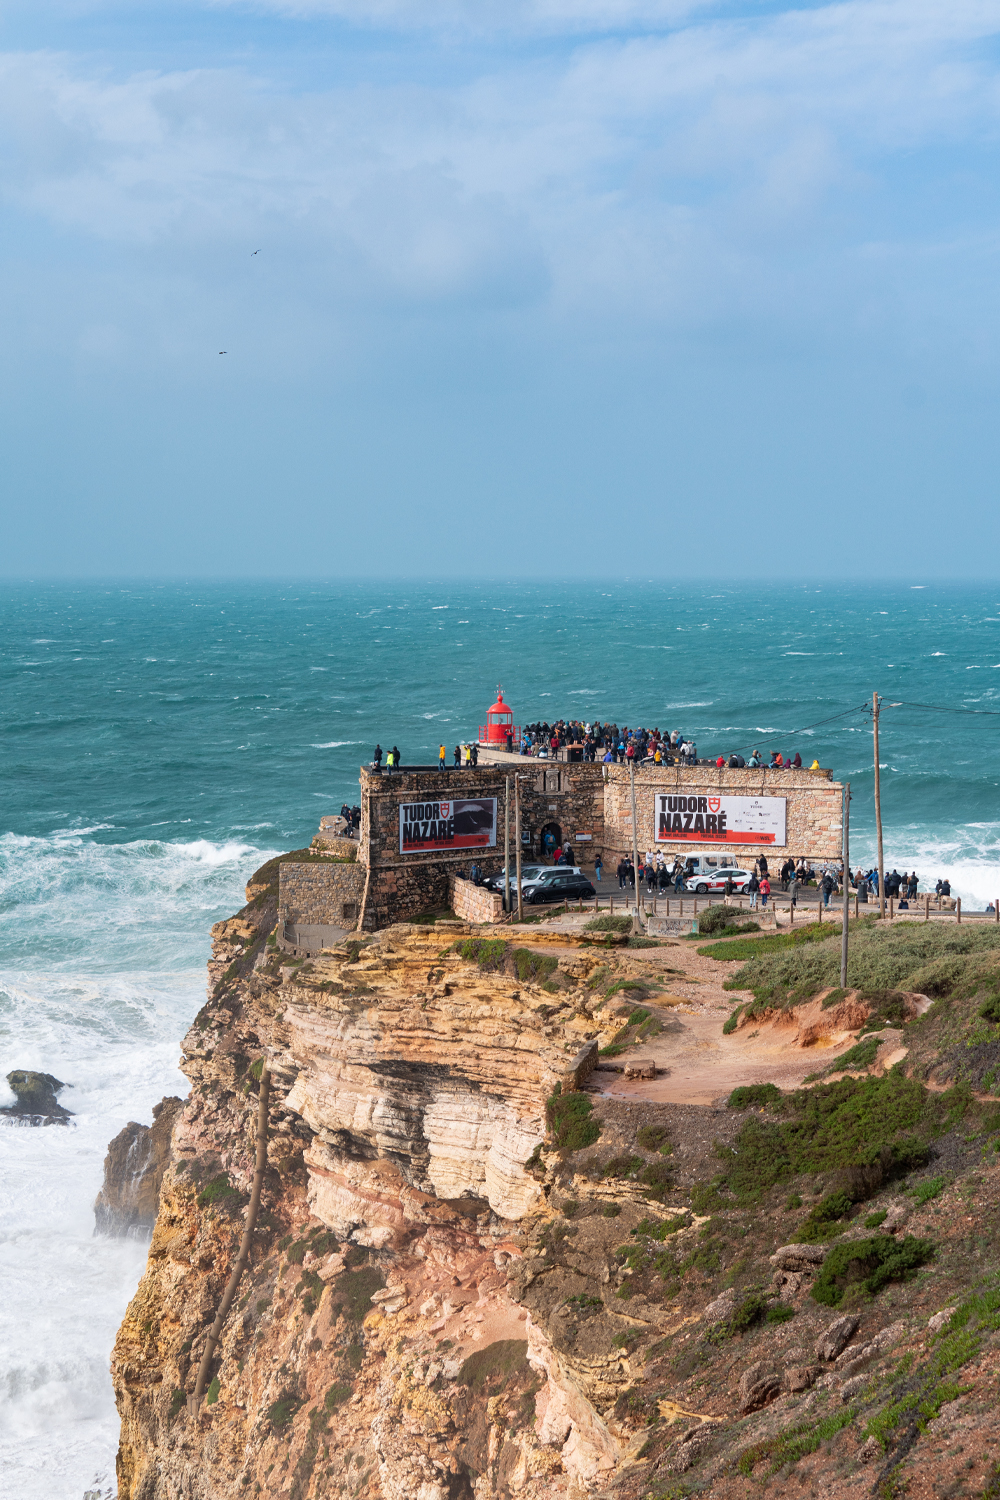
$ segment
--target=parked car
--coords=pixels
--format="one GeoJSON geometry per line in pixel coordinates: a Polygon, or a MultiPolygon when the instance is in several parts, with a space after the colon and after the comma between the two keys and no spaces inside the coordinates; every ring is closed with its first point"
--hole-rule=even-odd
{"type": "Polygon", "coordinates": [[[534,875],[530,880],[525,877],[522,869],[522,892],[563,875],[569,874],[582,877],[583,873],[581,867],[557,866],[538,866],[534,875]]]}
{"type": "MultiPolygon", "coordinates": [[[[550,867],[543,866],[535,863],[522,863],[522,889],[526,883],[535,879],[540,872],[550,867]]],[[[484,881],[484,885],[492,891],[502,892],[504,888],[504,870],[502,869],[484,881]]],[[[512,865],[510,873],[511,888],[516,886],[516,866],[512,865]]]]}
{"type": "Polygon", "coordinates": [[[591,881],[578,870],[569,870],[562,868],[552,872],[553,878],[538,881],[526,892],[522,886],[523,899],[532,904],[539,904],[547,902],[557,902],[572,899],[593,899],[596,895],[596,890],[591,881]]]}
{"type": "Polygon", "coordinates": [[[743,894],[749,893],[749,884],[751,872],[733,867],[720,869],[712,872],[694,875],[686,881],[685,889],[698,894],[724,892],[728,880],[731,879],[736,890],[743,894]]]}

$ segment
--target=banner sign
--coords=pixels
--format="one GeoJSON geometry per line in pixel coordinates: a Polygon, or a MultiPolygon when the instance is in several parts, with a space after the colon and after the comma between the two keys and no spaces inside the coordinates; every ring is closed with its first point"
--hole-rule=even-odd
{"type": "Polygon", "coordinates": [[[404,804],[400,806],[400,852],[454,851],[472,848],[495,847],[497,839],[497,798],[481,798],[404,804]]]}
{"type": "Polygon", "coordinates": [[[775,797],[684,795],[654,794],[655,836],[657,842],[687,841],[691,842],[784,845],[786,840],[786,799],[775,797]]]}

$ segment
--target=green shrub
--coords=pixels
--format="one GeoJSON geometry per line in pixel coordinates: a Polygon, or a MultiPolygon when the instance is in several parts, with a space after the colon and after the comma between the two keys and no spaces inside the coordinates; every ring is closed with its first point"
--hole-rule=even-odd
{"type": "Polygon", "coordinates": [[[285,1392],[268,1408],[267,1415],[272,1427],[279,1430],[289,1425],[297,1410],[302,1406],[302,1401],[295,1392],[285,1392]]]}
{"type": "Polygon", "coordinates": [[[558,959],[521,948],[513,951],[512,957],[517,977],[522,982],[543,981],[558,967],[558,959]]]}
{"type": "Polygon", "coordinates": [[[876,1295],[889,1281],[907,1279],[934,1256],[935,1248],[932,1241],[908,1235],[899,1243],[891,1235],[877,1235],[869,1239],[850,1242],[834,1247],[827,1255],[812,1290],[813,1299],[824,1305],[838,1306],[849,1287],[859,1285],[871,1295],[876,1295]]]}
{"type": "Polygon", "coordinates": [[[495,971],[504,968],[510,946],[503,940],[476,938],[469,938],[455,944],[455,949],[463,959],[469,962],[475,962],[482,971],[495,971]]]}
{"type": "Polygon", "coordinates": [[[766,1321],[770,1324],[782,1324],[795,1317],[796,1311],[794,1307],[776,1302],[769,1307],[766,1314],[766,1321]]]}
{"type": "Polygon", "coordinates": [[[613,1218],[619,1216],[621,1212],[620,1205],[609,1202],[604,1204],[602,1211],[603,1217],[613,1218]]]}
{"type": "Polygon", "coordinates": [[[509,1382],[510,1378],[526,1367],[527,1341],[513,1339],[495,1342],[471,1354],[463,1363],[457,1377],[458,1383],[478,1390],[491,1383],[499,1381],[509,1382]]]}
{"type": "Polygon", "coordinates": [[[298,1265],[302,1265],[306,1252],[310,1247],[307,1239],[300,1239],[289,1246],[287,1253],[287,1258],[291,1264],[298,1265]]]}
{"type": "Polygon", "coordinates": [[[603,1164],[600,1175],[606,1178],[610,1177],[619,1179],[633,1177],[645,1164],[643,1158],[635,1155],[622,1155],[610,1159],[603,1164]]]}
{"type": "Polygon", "coordinates": [[[222,1173],[211,1180],[199,1193],[197,1197],[197,1202],[199,1206],[205,1207],[233,1196],[237,1196],[237,1190],[232,1184],[227,1173],[222,1173]]]}
{"type": "Polygon", "coordinates": [[[765,1107],[775,1103],[780,1103],[783,1097],[782,1093],[774,1084],[766,1083],[738,1087],[732,1091],[726,1103],[729,1108],[740,1110],[755,1106],[765,1107]]]}
{"type": "Polygon", "coordinates": [[[730,1015],[724,1023],[722,1029],[723,1035],[731,1035],[737,1028],[739,1019],[745,1007],[742,1003],[732,1011],[730,1015]]]}
{"type": "Polygon", "coordinates": [[[172,1421],[186,1405],[187,1397],[185,1390],[181,1387],[175,1387],[173,1390],[169,1410],[169,1420],[172,1421]]]}
{"type": "Polygon", "coordinates": [[[742,1334],[757,1323],[764,1320],[768,1312],[768,1301],[759,1293],[753,1292],[748,1294],[734,1310],[730,1317],[711,1330],[708,1335],[711,1342],[718,1343],[726,1339],[742,1334]]]}
{"type": "Polygon", "coordinates": [[[640,1026],[651,1018],[651,1013],[647,1010],[643,1008],[637,1008],[630,1013],[627,1019],[627,1025],[632,1026],[640,1026]]]}
{"type": "Polygon", "coordinates": [[[864,1220],[864,1226],[867,1228],[877,1228],[885,1221],[887,1214],[887,1210],[877,1210],[867,1215],[864,1220]]]}
{"type": "Polygon", "coordinates": [[[260,1082],[262,1076],[263,1066],[263,1058],[255,1060],[250,1066],[249,1072],[255,1081],[260,1082]]]}
{"type": "Polygon", "coordinates": [[[918,1183],[912,1190],[913,1195],[918,1205],[921,1206],[940,1194],[946,1184],[946,1180],[942,1175],[918,1183]]]}
{"type": "Polygon", "coordinates": [[[657,1151],[665,1156],[671,1154],[673,1149],[668,1137],[667,1127],[656,1125],[647,1125],[639,1128],[636,1135],[636,1142],[640,1148],[651,1151],[657,1151]]]}
{"type": "Polygon", "coordinates": [[[797,1192],[793,1192],[787,1199],[785,1205],[785,1210],[792,1210],[801,1208],[802,1204],[802,1198],[797,1192]]]}
{"type": "Polygon", "coordinates": [[[698,916],[698,933],[707,935],[722,931],[731,925],[740,921],[743,913],[737,908],[731,908],[723,904],[712,904],[698,916]]]}
{"type": "Polygon", "coordinates": [[[861,1070],[870,1067],[874,1061],[882,1039],[876,1035],[859,1042],[838,1057],[831,1066],[831,1071],[861,1070]]]}
{"type": "Polygon", "coordinates": [[[672,1187],[673,1183],[673,1176],[671,1168],[664,1162],[654,1162],[645,1166],[639,1174],[639,1180],[646,1188],[644,1195],[647,1200],[662,1202],[672,1187]]]}
{"type": "Polygon", "coordinates": [[[996,993],[989,996],[978,1009],[979,1016],[993,1023],[1000,1023],[1000,993],[996,993]]]}
{"type": "Polygon", "coordinates": [[[371,1266],[364,1266],[356,1270],[346,1270],[337,1277],[334,1284],[337,1295],[345,1298],[344,1315],[349,1321],[362,1322],[372,1305],[371,1299],[374,1292],[385,1287],[384,1279],[377,1267],[371,1266]]]}
{"type": "Polygon", "coordinates": [[[838,1223],[849,1214],[853,1206],[852,1199],[840,1190],[826,1195],[814,1206],[794,1237],[795,1243],[817,1243],[829,1238],[834,1234],[842,1231],[837,1228],[838,1223]]]}
{"type": "Polygon", "coordinates": [[[328,1389],[324,1398],[324,1406],[327,1412],[333,1412],[348,1399],[352,1391],[352,1385],[344,1383],[335,1383],[328,1389]]]}
{"type": "Polygon", "coordinates": [[[598,1139],[601,1129],[600,1122],[592,1117],[592,1101],[584,1092],[574,1091],[565,1093],[553,1093],[546,1102],[546,1121],[556,1146],[560,1149],[572,1152],[593,1144],[598,1139]]]}
{"type": "Polygon", "coordinates": [[[221,1385],[218,1375],[215,1375],[209,1385],[206,1394],[206,1404],[214,1404],[218,1401],[221,1389],[221,1385]]]}

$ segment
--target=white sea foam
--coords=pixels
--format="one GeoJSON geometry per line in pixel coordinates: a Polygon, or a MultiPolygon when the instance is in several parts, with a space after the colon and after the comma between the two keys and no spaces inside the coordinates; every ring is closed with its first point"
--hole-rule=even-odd
{"type": "MultiPolygon", "coordinates": [[[[166,1093],[187,1094],[187,1082],[177,1070],[179,1042],[204,998],[209,926],[242,905],[245,877],[269,855],[238,840],[99,844],[78,831],[45,838],[0,836],[0,902],[18,917],[5,934],[5,960],[0,975],[0,1047],[7,1071],[20,1066],[53,1073],[67,1085],[59,1099],[74,1113],[70,1127],[0,1127],[0,1409],[0,1460],[8,1492],[22,1500],[79,1500],[85,1488],[112,1471],[118,1428],[107,1361],[114,1336],[145,1261],[145,1245],[93,1237],[93,1201],[100,1186],[107,1143],[132,1118],[149,1124],[153,1105],[166,1093]]],[[[4,1086],[0,1103],[12,1098],[4,1086]]]]}
{"type": "Polygon", "coordinates": [[[313,743],[310,747],[323,749],[332,748],[337,748],[354,744],[363,743],[358,741],[336,741],[334,742],[313,743]]]}

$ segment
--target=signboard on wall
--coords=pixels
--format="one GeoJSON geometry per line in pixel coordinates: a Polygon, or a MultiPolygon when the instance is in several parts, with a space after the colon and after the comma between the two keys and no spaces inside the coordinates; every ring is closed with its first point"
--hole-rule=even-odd
{"type": "Polygon", "coordinates": [[[683,841],[705,843],[769,845],[784,846],[786,841],[786,799],[778,797],[718,796],[695,794],[654,794],[655,839],[658,843],[683,841]]]}
{"type": "Polygon", "coordinates": [[[400,805],[399,843],[400,853],[435,851],[458,851],[466,849],[495,847],[497,840],[497,798],[479,798],[420,802],[400,805]]]}

